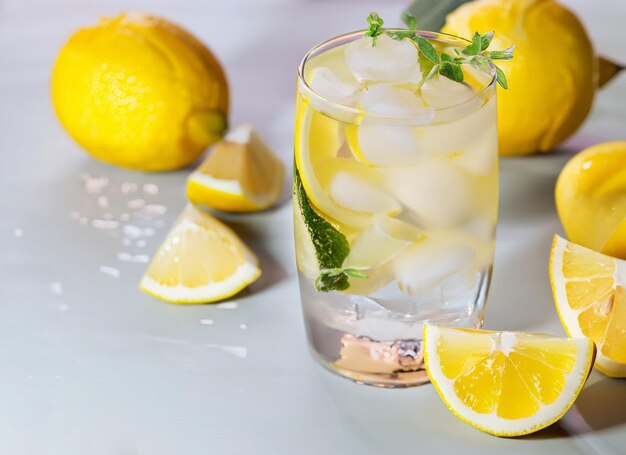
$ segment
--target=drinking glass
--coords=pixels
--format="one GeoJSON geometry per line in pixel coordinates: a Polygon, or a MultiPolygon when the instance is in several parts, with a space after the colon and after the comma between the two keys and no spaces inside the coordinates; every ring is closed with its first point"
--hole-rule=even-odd
{"type": "MultiPolygon", "coordinates": [[[[424,322],[455,326],[479,328],[483,321],[492,268],[498,201],[498,165],[495,72],[492,66],[481,69],[463,65],[465,78],[462,84],[438,75],[422,80],[429,64],[405,45],[415,46],[410,40],[392,42],[386,35],[379,37],[374,52],[364,32],[353,32],[324,42],[307,52],[298,69],[295,133],[294,218],[296,257],[305,327],[312,354],[325,368],[360,383],[384,387],[408,387],[428,381],[423,364],[422,337],[424,322]]],[[[466,40],[443,34],[417,31],[440,51],[453,55],[469,44],[466,40]]]]}

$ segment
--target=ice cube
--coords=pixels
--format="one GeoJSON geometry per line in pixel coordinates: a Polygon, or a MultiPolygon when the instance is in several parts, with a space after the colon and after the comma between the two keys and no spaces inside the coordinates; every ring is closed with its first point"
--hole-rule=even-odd
{"type": "Polygon", "coordinates": [[[421,232],[418,228],[402,221],[382,214],[374,216],[371,224],[363,231],[359,235],[351,245],[350,253],[345,261],[345,265],[349,267],[376,267],[388,261],[405,249],[411,244],[420,238],[421,232]]]}
{"type": "Polygon", "coordinates": [[[397,41],[383,34],[377,38],[376,45],[372,46],[372,39],[368,37],[357,39],[346,46],[345,51],[346,62],[356,79],[362,82],[410,82],[417,83],[421,78],[417,49],[413,43],[408,40],[397,41]]]}
{"type": "MultiPolygon", "coordinates": [[[[447,155],[454,159],[462,168],[474,174],[485,175],[492,173],[497,162],[497,115],[495,98],[486,101],[480,97],[475,97],[461,106],[436,111],[433,124],[422,128],[418,128],[419,146],[433,155],[447,155]]],[[[450,81],[451,84],[464,87],[460,84],[450,81]]],[[[430,95],[424,95],[425,99],[430,95]]]]}
{"type": "Polygon", "coordinates": [[[416,134],[416,127],[401,125],[428,125],[432,120],[434,112],[432,108],[426,107],[421,99],[412,91],[386,84],[377,84],[370,87],[362,93],[359,102],[360,106],[366,114],[359,126],[349,126],[347,132],[349,143],[358,158],[377,166],[401,166],[415,164],[421,157],[419,138],[416,134]],[[370,115],[395,118],[399,121],[382,120],[370,115]]]}
{"type": "Polygon", "coordinates": [[[366,113],[381,116],[398,118],[408,120],[413,124],[428,124],[432,121],[434,113],[433,109],[425,106],[423,100],[412,91],[405,88],[398,87],[390,84],[376,84],[372,85],[362,92],[359,101],[360,106],[366,113]]]}
{"type": "Polygon", "coordinates": [[[325,98],[342,104],[351,105],[355,104],[357,92],[360,90],[358,86],[343,81],[330,69],[326,67],[318,67],[311,71],[310,81],[308,81],[309,87],[319,95],[325,98]]]}
{"type": "Polygon", "coordinates": [[[331,197],[335,202],[344,207],[358,212],[375,213],[398,213],[401,209],[400,204],[391,196],[373,182],[355,176],[349,173],[343,171],[339,171],[334,175],[330,185],[330,193],[331,197]]]}
{"type": "Polygon", "coordinates": [[[443,287],[451,288],[456,292],[470,288],[475,284],[481,269],[485,264],[485,246],[471,236],[453,231],[438,231],[425,234],[425,238],[411,246],[393,261],[393,273],[400,289],[412,296],[430,294],[443,287]]]}
{"type": "Polygon", "coordinates": [[[471,99],[475,96],[474,91],[468,86],[462,83],[456,82],[442,76],[437,76],[430,79],[424,83],[421,89],[422,96],[428,105],[436,109],[440,109],[461,104],[471,99]]]}
{"type": "Polygon", "coordinates": [[[476,207],[472,182],[468,174],[464,171],[451,160],[445,157],[427,158],[417,165],[410,167],[383,170],[390,192],[404,205],[410,210],[415,218],[424,228],[431,229],[453,227],[465,221],[476,207]]]}

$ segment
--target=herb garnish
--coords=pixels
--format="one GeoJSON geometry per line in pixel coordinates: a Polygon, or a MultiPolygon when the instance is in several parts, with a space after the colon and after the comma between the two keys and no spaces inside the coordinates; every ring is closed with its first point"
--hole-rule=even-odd
{"type": "MultiPolygon", "coordinates": [[[[429,79],[438,74],[460,83],[465,79],[461,64],[468,64],[479,70],[488,71],[489,63],[493,64],[493,60],[512,60],[515,45],[504,50],[494,51],[487,51],[494,36],[494,32],[489,32],[484,34],[474,33],[471,43],[460,52],[455,49],[456,55],[452,56],[444,53],[440,54],[430,41],[416,33],[417,22],[415,17],[409,14],[404,14],[402,18],[409,30],[397,31],[387,31],[382,27],[384,22],[376,12],[371,12],[367,19],[369,27],[365,35],[372,38],[372,46],[376,46],[376,38],[384,33],[393,39],[400,41],[407,38],[413,40],[417,45],[419,52],[423,57],[422,61],[424,68],[423,77],[420,82],[420,86],[429,79]]],[[[499,67],[494,64],[496,71],[496,78],[498,83],[502,88],[507,89],[508,85],[505,74],[499,67]]]]}

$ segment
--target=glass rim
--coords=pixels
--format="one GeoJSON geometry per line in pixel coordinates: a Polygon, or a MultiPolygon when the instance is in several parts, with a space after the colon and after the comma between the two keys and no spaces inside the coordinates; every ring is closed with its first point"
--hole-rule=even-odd
{"type": "MultiPolygon", "coordinates": [[[[315,54],[328,51],[324,48],[330,47],[333,44],[343,41],[351,41],[360,36],[364,36],[367,30],[363,29],[339,35],[324,41],[314,46],[307,52],[298,65],[298,80],[308,92],[335,110],[352,115],[365,115],[369,117],[384,120],[406,120],[411,116],[394,116],[371,113],[326,97],[320,94],[309,85],[304,76],[304,70],[308,60],[315,54]]],[[[434,113],[447,114],[459,110],[472,103],[478,98],[483,98],[486,93],[494,88],[497,80],[495,67],[491,61],[489,64],[491,79],[480,91],[475,93],[472,97],[462,102],[441,108],[433,108],[434,113]]],[[[465,46],[472,43],[470,40],[446,33],[416,30],[416,34],[424,37],[454,44],[465,46]]],[[[399,28],[385,28],[386,31],[406,31],[409,29],[399,28]]]]}

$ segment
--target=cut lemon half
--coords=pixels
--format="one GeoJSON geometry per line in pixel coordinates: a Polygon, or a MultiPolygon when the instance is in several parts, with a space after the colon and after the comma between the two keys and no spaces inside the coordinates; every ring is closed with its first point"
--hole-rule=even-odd
{"type": "Polygon", "coordinates": [[[265,209],[275,204],[281,193],[284,181],[284,166],[250,125],[243,125],[227,134],[224,140],[217,144],[206,160],[189,177],[187,183],[187,197],[193,203],[217,210],[229,212],[251,212],[265,209]]]}
{"type": "Polygon", "coordinates": [[[202,212],[189,205],[185,209],[152,260],[139,285],[141,290],[157,298],[174,303],[204,303],[222,300],[236,294],[259,277],[261,273],[257,258],[231,229],[209,214],[202,212]]]}
{"type": "Polygon", "coordinates": [[[557,311],[565,331],[571,336],[585,336],[597,344],[598,350],[595,367],[609,377],[626,377],[626,262],[597,252],[568,241],[555,235],[550,256],[550,281],[557,311]]]}
{"type": "Polygon", "coordinates": [[[558,338],[546,335],[512,332],[501,332],[473,329],[447,328],[424,324],[424,354],[427,373],[438,393],[450,411],[463,421],[484,432],[498,436],[518,436],[531,433],[546,427],[560,419],[570,407],[580,392],[592,368],[595,351],[594,343],[585,338],[558,338]]]}

